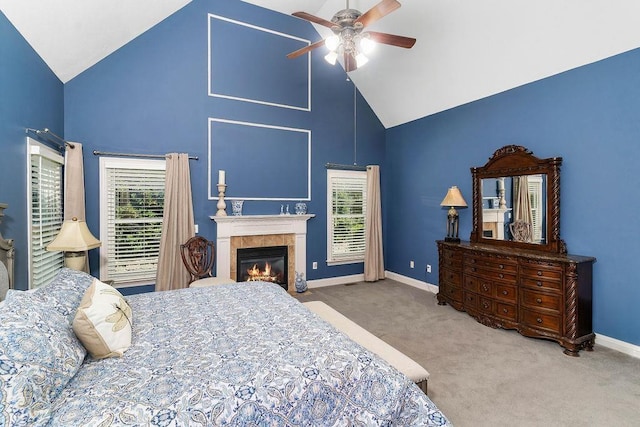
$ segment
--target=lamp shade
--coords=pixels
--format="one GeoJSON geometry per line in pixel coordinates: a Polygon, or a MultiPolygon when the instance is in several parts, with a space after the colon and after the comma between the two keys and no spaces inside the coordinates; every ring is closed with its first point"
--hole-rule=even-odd
{"type": "Polygon", "coordinates": [[[87,226],[85,221],[81,221],[74,217],[72,220],[65,220],[57,236],[45,249],[49,251],[66,251],[75,252],[84,251],[101,246],[101,242],[93,236],[87,226]]]}
{"type": "Polygon", "coordinates": [[[449,188],[447,193],[440,205],[448,207],[467,207],[467,204],[457,186],[453,186],[449,188]]]}

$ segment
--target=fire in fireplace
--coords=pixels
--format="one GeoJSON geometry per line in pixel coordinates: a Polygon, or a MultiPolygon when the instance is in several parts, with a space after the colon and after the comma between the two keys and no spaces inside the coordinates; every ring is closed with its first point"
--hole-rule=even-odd
{"type": "Polygon", "coordinates": [[[288,290],[288,253],[287,246],[273,246],[269,247],[237,248],[237,276],[236,280],[239,282],[248,281],[264,281],[278,284],[286,290],[288,290]]]}

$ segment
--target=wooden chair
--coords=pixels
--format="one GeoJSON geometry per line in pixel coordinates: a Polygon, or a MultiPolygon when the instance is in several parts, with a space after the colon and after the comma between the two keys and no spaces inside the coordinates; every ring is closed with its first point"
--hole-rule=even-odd
{"type": "Polygon", "coordinates": [[[202,287],[225,283],[234,283],[228,278],[213,277],[212,271],[215,261],[215,252],[214,243],[201,236],[194,236],[184,243],[180,245],[182,261],[190,275],[189,283],[191,287],[202,287]]]}
{"type": "Polygon", "coordinates": [[[531,223],[521,220],[516,220],[509,224],[510,230],[514,241],[519,242],[531,242],[532,238],[531,223]]]}

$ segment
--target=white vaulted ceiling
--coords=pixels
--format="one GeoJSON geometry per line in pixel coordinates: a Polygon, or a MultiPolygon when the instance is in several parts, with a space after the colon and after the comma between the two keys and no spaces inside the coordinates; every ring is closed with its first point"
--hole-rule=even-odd
{"type": "MultiPolygon", "coordinates": [[[[367,65],[351,73],[350,77],[386,127],[391,127],[630,50],[640,47],[640,0],[400,0],[402,7],[371,26],[372,30],[413,37],[419,40],[411,50],[380,45],[367,65]]],[[[182,7],[191,0],[0,0],[1,10],[62,81],[66,82],[182,7]]],[[[250,3],[287,14],[301,10],[328,20],[347,3],[343,0],[243,0],[250,3]]],[[[350,7],[365,12],[380,0],[350,0],[350,7]]],[[[316,27],[324,38],[330,30],[323,27],[316,27]]],[[[311,55],[325,54],[322,46],[311,55]]]]}

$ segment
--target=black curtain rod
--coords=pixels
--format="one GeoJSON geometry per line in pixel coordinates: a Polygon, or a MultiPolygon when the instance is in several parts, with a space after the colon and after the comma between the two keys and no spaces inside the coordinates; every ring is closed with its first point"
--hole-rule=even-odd
{"type": "MultiPolygon", "coordinates": [[[[121,153],[113,152],[106,152],[95,150],[94,149],[93,154],[97,156],[103,156],[126,157],[147,158],[158,159],[162,159],[166,158],[166,155],[144,154],[121,153]]],[[[189,160],[199,160],[198,156],[189,156],[189,160]]]]}
{"type": "Polygon", "coordinates": [[[328,169],[347,170],[362,171],[366,171],[366,166],[350,165],[345,165],[332,163],[328,163],[324,166],[328,169]]]}
{"type": "Polygon", "coordinates": [[[31,132],[35,134],[42,139],[57,146],[60,150],[64,150],[67,145],[71,149],[76,148],[74,144],[65,140],[65,139],[52,132],[47,128],[40,130],[29,128],[25,128],[26,133],[31,132]]]}

